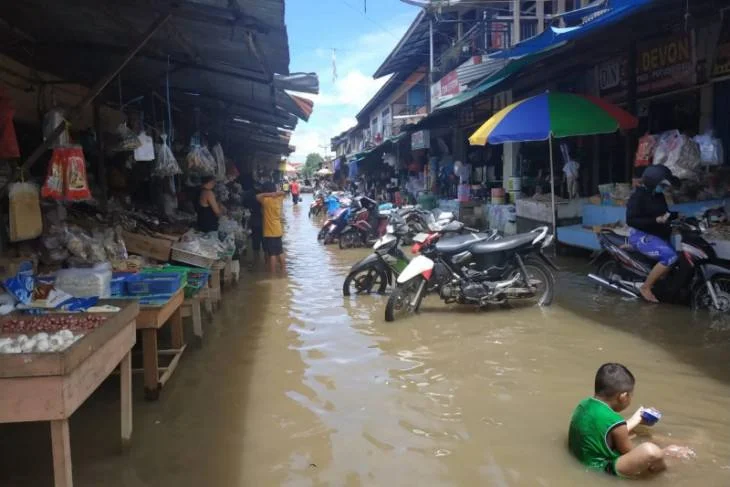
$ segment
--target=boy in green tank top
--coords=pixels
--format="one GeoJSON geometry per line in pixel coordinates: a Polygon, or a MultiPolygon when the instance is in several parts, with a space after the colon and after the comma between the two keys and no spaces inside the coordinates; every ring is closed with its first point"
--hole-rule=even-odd
{"type": "Polygon", "coordinates": [[[627,421],[618,413],[629,407],[634,391],[635,379],[632,373],[623,365],[616,363],[606,363],[599,368],[595,378],[595,395],[580,402],[573,414],[569,431],[569,448],[572,454],[588,468],[623,477],[632,477],[658,472],[666,468],[665,459],[665,450],[650,442],[634,447],[629,436],[636,426],[644,424],[641,416],[642,408],[638,409],[627,421]]]}

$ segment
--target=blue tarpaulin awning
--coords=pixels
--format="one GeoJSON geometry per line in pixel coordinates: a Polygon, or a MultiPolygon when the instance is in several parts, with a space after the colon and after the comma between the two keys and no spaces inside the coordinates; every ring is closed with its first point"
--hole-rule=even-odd
{"type": "Polygon", "coordinates": [[[489,57],[496,58],[517,58],[549,49],[556,44],[563,43],[577,39],[590,32],[607,27],[624,19],[657,0],[607,0],[601,3],[592,5],[580,10],[584,11],[580,17],[571,17],[570,20],[576,20],[581,19],[581,24],[571,27],[560,28],[551,26],[538,35],[516,44],[512,48],[494,53],[489,57]]]}

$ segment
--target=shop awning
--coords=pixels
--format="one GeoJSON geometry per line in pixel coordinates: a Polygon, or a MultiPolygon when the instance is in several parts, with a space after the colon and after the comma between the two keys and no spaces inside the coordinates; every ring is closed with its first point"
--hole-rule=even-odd
{"type": "Polygon", "coordinates": [[[524,68],[544,58],[553,50],[565,44],[561,43],[550,47],[543,51],[539,52],[517,59],[512,59],[501,69],[486,78],[469,90],[435,107],[434,111],[446,109],[455,107],[467,102],[495,87],[514,74],[519,72],[524,68]]]}
{"type": "Polygon", "coordinates": [[[582,23],[576,26],[561,28],[551,26],[540,34],[517,44],[510,49],[497,52],[490,56],[494,58],[517,58],[536,53],[579,38],[596,30],[609,27],[630,16],[650,4],[659,0],[607,0],[602,8],[596,8],[580,18],[582,23]]]}

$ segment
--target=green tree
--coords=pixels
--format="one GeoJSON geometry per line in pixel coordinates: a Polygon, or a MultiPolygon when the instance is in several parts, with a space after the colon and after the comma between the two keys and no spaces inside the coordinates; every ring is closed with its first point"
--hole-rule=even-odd
{"type": "Polygon", "coordinates": [[[321,168],[324,162],[324,158],[320,154],[316,153],[311,153],[307,155],[304,166],[302,170],[302,175],[306,178],[310,178],[317,171],[321,168]]]}

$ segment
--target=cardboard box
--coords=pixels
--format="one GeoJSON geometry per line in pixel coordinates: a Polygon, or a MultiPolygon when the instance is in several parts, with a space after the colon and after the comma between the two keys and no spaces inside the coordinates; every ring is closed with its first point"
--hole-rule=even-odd
{"type": "Polygon", "coordinates": [[[166,262],[170,259],[171,248],[174,242],[167,238],[157,238],[124,231],[122,234],[127,250],[129,254],[135,254],[154,259],[159,261],[166,262]]]}

